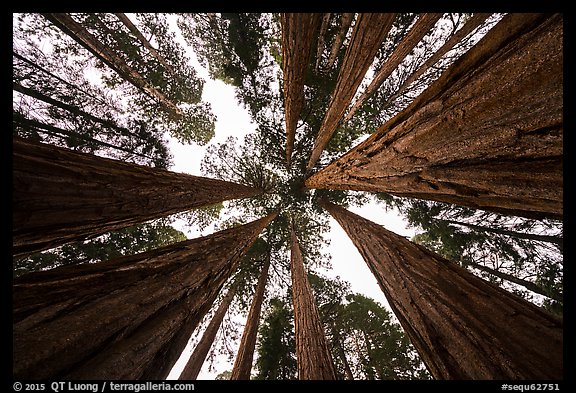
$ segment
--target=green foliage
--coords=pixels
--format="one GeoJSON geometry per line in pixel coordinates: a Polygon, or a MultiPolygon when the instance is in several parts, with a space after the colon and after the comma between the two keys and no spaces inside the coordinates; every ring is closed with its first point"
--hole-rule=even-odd
{"type": "Polygon", "coordinates": [[[186,235],[161,220],[156,222],[141,224],[108,233],[88,241],[71,243],[60,247],[18,259],[13,260],[13,273],[15,277],[29,272],[50,269],[60,266],[87,263],[93,263],[126,255],[131,255],[151,250],[162,246],[181,241],[186,240],[186,235]]]}
{"type": "MultiPolygon", "coordinates": [[[[339,378],[344,379],[349,378],[345,369],[347,365],[355,379],[429,379],[430,377],[416,352],[403,332],[399,324],[393,320],[392,314],[376,301],[360,294],[352,293],[348,283],[338,278],[332,280],[309,272],[308,277],[314,293],[339,378]]],[[[289,296],[272,299],[260,327],[256,379],[293,379],[297,378],[295,344],[293,333],[293,319],[289,296]]]]}

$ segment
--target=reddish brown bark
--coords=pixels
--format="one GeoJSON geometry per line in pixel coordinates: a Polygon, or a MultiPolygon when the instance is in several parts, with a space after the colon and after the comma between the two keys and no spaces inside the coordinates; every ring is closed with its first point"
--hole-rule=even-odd
{"type": "Polygon", "coordinates": [[[318,311],[303,263],[303,260],[296,235],[292,227],[291,262],[291,268],[294,314],[295,335],[298,375],[299,380],[336,380],[336,373],[331,354],[328,347],[318,311]]]}
{"type": "Polygon", "coordinates": [[[99,41],[79,23],[74,20],[69,14],[63,13],[46,13],[42,15],[57,27],[72,38],[96,57],[115,71],[124,79],[146,94],[158,101],[162,107],[176,118],[181,118],[184,114],[167,96],[152,85],[141,75],[127,64],[124,60],[108,47],[99,41]]]}
{"type": "Polygon", "coordinates": [[[259,190],[233,183],[117,161],[50,145],[38,143],[13,137],[13,255],[24,255],[55,247],[70,242],[90,238],[104,233],[197,207],[206,206],[229,199],[253,196],[259,194],[259,190]]]}
{"type": "Polygon", "coordinates": [[[269,254],[259,278],[254,296],[246,322],[235,362],[232,371],[230,380],[249,380],[251,373],[253,357],[257,338],[257,334],[260,318],[261,308],[264,296],[270,263],[270,256],[269,254]]]}
{"type": "Polygon", "coordinates": [[[346,110],[371,64],[384,39],[390,30],[396,14],[392,13],[361,13],[357,17],[350,42],[348,46],[328,108],[315,141],[307,167],[308,171],[314,167],[323,150],[335,131],[338,124],[344,116],[346,110]]]}
{"type": "Polygon", "coordinates": [[[235,288],[231,287],[222,300],[214,315],[205,330],[200,340],[194,349],[188,361],[184,367],[179,377],[179,380],[196,380],[198,375],[199,374],[218,331],[225,315],[226,314],[235,294],[235,288]]]}
{"type": "Polygon", "coordinates": [[[442,13],[425,13],[419,15],[418,19],[410,30],[382,65],[375,75],[373,79],[369,85],[352,106],[344,120],[345,123],[350,120],[356,112],[363,104],[382,84],[392,73],[405,58],[431,29],[442,16],[442,13]]]}
{"type": "Polygon", "coordinates": [[[371,270],[399,321],[431,373],[436,379],[561,379],[563,375],[563,324],[562,320],[527,301],[475,276],[456,264],[374,223],[329,202],[322,201],[321,205],[331,214],[347,233],[371,270]]]}
{"type": "Polygon", "coordinates": [[[291,159],[295,137],[296,126],[302,108],[304,95],[304,84],[307,70],[309,65],[311,50],[317,34],[316,30],[324,14],[318,13],[283,13],[280,17],[282,32],[283,77],[286,130],[287,140],[286,150],[287,166],[291,167],[291,159]]]}
{"type": "Polygon", "coordinates": [[[385,192],[401,196],[433,200],[532,218],[562,218],[563,160],[563,44],[562,15],[522,14],[508,14],[474,47],[455,63],[405,110],[386,123],[365,141],[325,168],[306,180],[306,187],[385,192]]]}
{"type": "Polygon", "coordinates": [[[13,280],[13,375],[15,379],[162,379],[166,377],[183,350],[192,332],[212,304],[224,283],[228,279],[259,234],[277,215],[273,214],[262,219],[204,237],[188,240],[150,251],[94,264],[74,265],[26,275],[13,280]]]}

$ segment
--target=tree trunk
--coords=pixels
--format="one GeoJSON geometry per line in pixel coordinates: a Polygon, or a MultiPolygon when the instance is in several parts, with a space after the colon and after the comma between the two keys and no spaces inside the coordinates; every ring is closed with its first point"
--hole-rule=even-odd
{"type": "Polygon", "coordinates": [[[438,20],[442,17],[443,13],[425,13],[419,15],[418,19],[408,33],[396,47],[380,68],[376,73],[371,83],[355,102],[346,116],[344,122],[348,122],[363,104],[382,84],[392,73],[405,58],[423,38],[434,26],[438,20]]]}
{"type": "Polygon", "coordinates": [[[291,248],[291,269],[294,315],[295,334],[298,376],[299,380],[336,380],[336,373],[332,358],[327,344],[324,332],[306,273],[304,268],[303,261],[294,229],[292,227],[291,232],[292,241],[291,248]]]}
{"type": "Polygon", "coordinates": [[[433,200],[530,218],[562,218],[563,156],[563,15],[522,14],[508,14],[476,45],[455,63],[408,107],[385,124],[365,141],[328,166],[306,180],[306,187],[381,192],[402,196],[433,200]]]}
{"type": "Polygon", "coordinates": [[[475,276],[456,264],[387,230],[379,225],[326,201],[321,201],[321,205],[333,216],[346,232],[368,265],[399,321],[431,373],[437,379],[561,379],[563,375],[563,324],[562,320],[531,303],[475,276]]]}
{"type": "Polygon", "coordinates": [[[457,44],[461,41],[479,26],[493,14],[489,13],[474,13],[474,15],[467,21],[463,27],[454,34],[444,43],[442,47],[435,52],[430,58],[426,60],[424,64],[418,68],[418,70],[406,79],[399,88],[397,92],[392,95],[386,102],[392,102],[405,91],[405,89],[418,79],[421,76],[431,67],[442,58],[442,56],[452,49],[457,44]]]}
{"type": "Polygon", "coordinates": [[[230,380],[250,380],[254,352],[257,339],[257,334],[260,318],[261,308],[264,296],[270,263],[270,252],[268,252],[267,258],[258,281],[256,289],[249,313],[246,322],[235,362],[232,371],[230,380]]]}
{"type": "Polygon", "coordinates": [[[354,19],[355,13],[342,13],[341,20],[340,28],[336,36],[332,45],[325,69],[330,70],[335,62],[337,58],[347,33],[354,19]]]}
{"type": "Polygon", "coordinates": [[[204,237],[189,240],[142,253],[93,264],[63,267],[25,275],[14,280],[13,291],[13,375],[15,379],[162,379],[166,377],[187,343],[193,330],[211,306],[222,286],[237,267],[242,256],[246,253],[262,230],[276,217],[275,213],[259,220],[204,237]]]}
{"type": "Polygon", "coordinates": [[[175,71],[162,55],[158,52],[124,13],[115,13],[116,17],[123,23],[138,40],[148,51],[165,69],[170,75],[176,75],[175,71]]]}
{"type": "Polygon", "coordinates": [[[119,125],[108,119],[104,119],[93,115],[83,110],[78,107],[55,99],[33,89],[25,87],[13,81],[13,90],[37,99],[44,102],[58,107],[76,115],[80,116],[101,124],[108,128],[113,129],[125,135],[129,135],[140,140],[142,138],[128,129],[119,125]]]}
{"type": "Polygon", "coordinates": [[[25,118],[21,113],[13,112],[13,125],[16,125],[30,131],[39,132],[58,137],[64,140],[68,138],[83,140],[94,144],[124,152],[131,155],[135,155],[146,159],[153,160],[154,158],[120,146],[116,146],[112,144],[71,131],[60,128],[47,124],[42,123],[36,120],[25,118]]]}
{"type": "Polygon", "coordinates": [[[304,84],[309,64],[312,46],[316,38],[316,31],[322,17],[323,13],[282,13],[280,17],[282,32],[283,78],[287,142],[286,149],[286,154],[288,169],[291,165],[291,159],[294,143],[297,122],[302,108],[304,96],[304,84]]]}
{"type": "Polygon", "coordinates": [[[325,38],[331,16],[331,13],[324,13],[322,17],[322,21],[320,27],[318,35],[317,44],[316,59],[315,68],[315,72],[318,73],[320,69],[320,65],[322,58],[322,53],[324,52],[325,38]]]}
{"type": "Polygon", "coordinates": [[[69,14],[63,13],[46,13],[41,14],[57,27],[72,38],[96,57],[115,71],[120,76],[141,91],[158,101],[163,108],[177,119],[183,118],[183,113],[174,102],[153,86],[137,71],[131,67],[119,56],[106,46],[99,41],[79,23],[75,21],[69,14]]]}
{"type": "Polygon", "coordinates": [[[563,249],[563,238],[558,236],[543,235],[537,234],[519,232],[500,228],[496,228],[483,226],[459,221],[444,219],[437,219],[440,221],[453,224],[467,227],[475,230],[481,232],[489,232],[506,235],[511,237],[523,239],[532,240],[551,243],[555,244],[562,253],[563,249]]]}
{"type": "Polygon", "coordinates": [[[355,380],[352,372],[344,350],[342,344],[342,339],[336,327],[332,323],[332,334],[335,348],[339,356],[342,361],[345,373],[346,379],[351,380],[355,380]]]}
{"type": "Polygon", "coordinates": [[[21,256],[51,248],[70,242],[87,239],[108,232],[197,207],[206,206],[229,199],[259,195],[260,191],[249,187],[229,182],[167,171],[76,152],[67,149],[13,137],[13,252],[14,256],[21,256]]]}
{"type": "Polygon", "coordinates": [[[555,291],[549,291],[534,283],[514,276],[510,274],[504,273],[481,264],[474,262],[465,262],[469,265],[497,277],[524,287],[529,290],[533,292],[553,299],[563,304],[563,296],[559,293],[555,291]]]}
{"type": "Polygon", "coordinates": [[[361,13],[357,17],[350,42],[345,54],[335,87],[325,116],[315,141],[306,170],[311,170],[318,160],[322,152],[335,131],[339,122],[344,116],[346,110],[374,59],[392,25],[395,18],[396,13],[361,13]]]}
{"type": "Polygon", "coordinates": [[[182,371],[178,379],[181,380],[196,380],[199,373],[204,363],[225,315],[226,314],[235,294],[235,290],[233,286],[228,291],[226,295],[223,299],[199,341],[182,371]]]}

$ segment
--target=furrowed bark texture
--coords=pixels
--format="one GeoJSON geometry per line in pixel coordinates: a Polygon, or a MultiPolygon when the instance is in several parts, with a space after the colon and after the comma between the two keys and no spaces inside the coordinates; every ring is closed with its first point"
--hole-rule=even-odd
{"type": "Polygon", "coordinates": [[[396,195],[433,200],[525,217],[562,219],[563,210],[562,192],[563,76],[563,19],[561,15],[524,14],[507,14],[480,42],[454,64],[407,108],[385,124],[365,141],[325,168],[306,180],[306,187],[385,192],[396,195]]]}
{"type": "Polygon", "coordinates": [[[196,380],[204,363],[225,315],[232,301],[235,294],[234,288],[231,288],[221,302],[210,322],[206,328],[200,340],[194,349],[188,361],[184,367],[179,377],[179,380],[196,380]]]}
{"type": "Polygon", "coordinates": [[[405,89],[418,79],[421,76],[431,67],[442,58],[442,56],[452,49],[452,48],[466,37],[492,15],[491,13],[474,13],[472,17],[455,33],[428,59],[427,59],[423,65],[418,68],[418,70],[408,77],[404,83],[400,87],[397,92],[388,99],[390,103],[403,93],[405,89]]]}
{"type": "Polygon", "coordinates": [[[282,32],[283,76],[285,116],[287,138],[286,155],[288,167],[290,167],[297,123],[302,108],[304,96],[304,83],[309,64],[312,46],[316,39],[317,29],[323,17],[323,13],[282,13],[280,17],[282,32]]]}
{"type": "Polygon", "coordinates": [[[13,375],[15,379],[162,379],[166,377],[177,360],[196,326],[211,306],[223,285],[237,267],[241,258],[247,251],[260,233],[277,215],[273,214],[259,220],[204,237],[189,240],[146,252],[98,263],[62,267],[48,271],[33,273],[15,279],[13,286],[13,375]]]}
{"type": "Polygon", "coordinates": [[[197,207],[205,206],[230,199],[248,197],[260,194],[260,190],[229,182],[167,171],[162,169],[127,163],[78,152],[52,145],[38,143],[13,137],[13,255],[25,255],[51,248],[70,242],[94,237],[104,233],[197,207]]]}
{"type": "Polygon", "coordinates": [[[563,324],[562,320],[529,302],[475,276],[459,266],[387,230],[379,225],[323,200],[322,205],[338,222],[346,232],[368,265],[398,319],[431,373],[437,379],[561,379],[563,374],[563,324]]]}
{"type": "Polygon", "coordinates": [[[291,261],[291,268],[294,314],[295,335],[298,375],[299,380],[336,380],[336,373],[332,358],[326,340],[325,334],[320,319],[318,311],[303,263],[303,259],[299,247],[298,240],[292,228],[291,261]]]}
{"type": "Polygon", "coordinates": [[[260,318],[261,308],[264,296],[270,263],[270,253],[260,275],[252,303],[246,322],[235,362],[232,371],[230,380],[250,380],[254,352],[257,339],[257,334],[260,318]]]}
{"type": "Polygon", "coordinates": [[[350,40],[327,111],[315,141],[307,167],[308,171],[313,168],[336,129],[338,124],[344,116],[346,110],[363,79],[383,41],[390,29],[395,18],[396,13],[360,13],[357,18],[350,40]]]}
{"type": "Polygon", "coordinates": [[[318,36],[316,47],[316,55],[315,72],[318,73],[320,69],[320,65],[322,58],[322,53],[324,52],[325,38],[331,16],[331,13],[323,13],[319,31],[318,36]]]}
{"type": "Polygon", "coordinates": [[[46,13],[42,15],[62,31],[73,39],[116,72],[124,79],[146,94],[158,101],[163,108],[177,118],[181,118],[183,113],[174,102],[170,100],[167,96],[152,85],[138,72],[127,64],[122,58],[108,47],[103,44],[79,23],[74,20],[69,14],[63,13],[46,13]]]}
{"type": "Polygon", "coordinates": [[[382,65],[375,75],[370,84],[353,105],[343,121],[346,122],[351,119],[356,112],[363,104],[382,84],[413,49],[434,26],[438,20],[442,17],[443,13],[425,13],[419,15],[418,19],[414,25],[382,65]]]}

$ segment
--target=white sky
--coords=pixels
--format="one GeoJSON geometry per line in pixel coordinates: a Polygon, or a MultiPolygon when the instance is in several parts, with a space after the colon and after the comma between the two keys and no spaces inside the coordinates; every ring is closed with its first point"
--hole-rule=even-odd
{"type": "MultiPolygon", "coordinates": [[[[211,144],[222,143],[227,137],[232,135],[241,140],[245,134],[255,131],[255,126],[251,121],[249,114],[235,99],[234,88],[219,81],[209,80],[206,72],[206,82],[203,93],[203,100],[211,103],[213,112],[217,117],[215,133],[215,137],[204,147],[196,145],[183,145],[170,137],[170,149],[173,155],[174,164],[171,171],[188,173],[201,176],[200,164],[207,146],[211,144]]],[[[387,302],[374,277],[368,268],[361,256],[344,231],[334,219],[330,218],[331,229],[329,236],[331,243],[326,251],[331,255],[333,269],[322,273],[330,277],[340,276],[344,280],[350,282],[352,291],[363,294],[387,306],[387,302]]],[[[412,237],[416,232],[412,229],[408,229],[403,220],[394,210],[386,212],[383,206],[371,203],[362,207],[350,208],[353,212],[384,226],[388,229],[403,236],[412,237]]],[[[222,356],[216,371],[208,372],[208,363],[207,361],[197,379],[212,379],[219,373],[232,368],[232,363],[222,356]]],[[[182,227],[177,228],[185,232],[190,238],[199,236],[182,227]]],[[[167,377],[172,380],[178,374],[174,372],[167,377]]],[[[183,353],[188,354],[192,348],[188,347],[183,353]]],[[[185,360],[176,365],[181,367],[185,364],[185,360]]]]}
{"type": "MultiPolygon", "coordinates": [[[[206,146],[190,145],[182,145],[173,138],[168,137],[170,150],[173,155],[173,166],[170,171],[189,173],[193,175],[202,176],[200,169],[200,164],[207,146],[224,142],[228,136],[235,136],[241,142],[245,134],[255,132],[256,126],[252,122],[247,110],[242,107],[235,98],[234,88],[220,81],[211,80],[208,75],[208,71],[199,64],[193,51],[189,48],[187,53],[199,75],[206,81],[204,86],[202,99],[212,105],[212,111],[217,117],[215,132],[215,136],[206,146]]],[[[330,244],[326,251],[331,255],[333,270],[321,272],[330,277],[338,276],[351,284],[352,291],[372,298],[389,308],[386,300],[375,279],[358,251],[344,231],[334,219],[330,218],[331,230],[329,234],[330,244]]],[[[388,229],[402,236],[412,237],[416,232],[412,229],[408,229],[396,211],[385,211],[384,206],[371,203],[359,208],[350,208],[351,211],[379,224],[383,225],[388,229]]],[[[225,356],[219,356],[215,372],[211,372],[206,361],[197,379],[213,379],[222,371],[231,370],[233,363],[228,361],[225,356]]],[[[175,379],[185,364],[192,348],[190,344],[184,351],[184,355],[176,365],[168,379],[175,379]]],[[[183,228],[177,228],[184,232],[190,237],[196,237],[200,235],[183,228]]],[[[177,27],[175,31],[179,34],[177,27]]]]}

